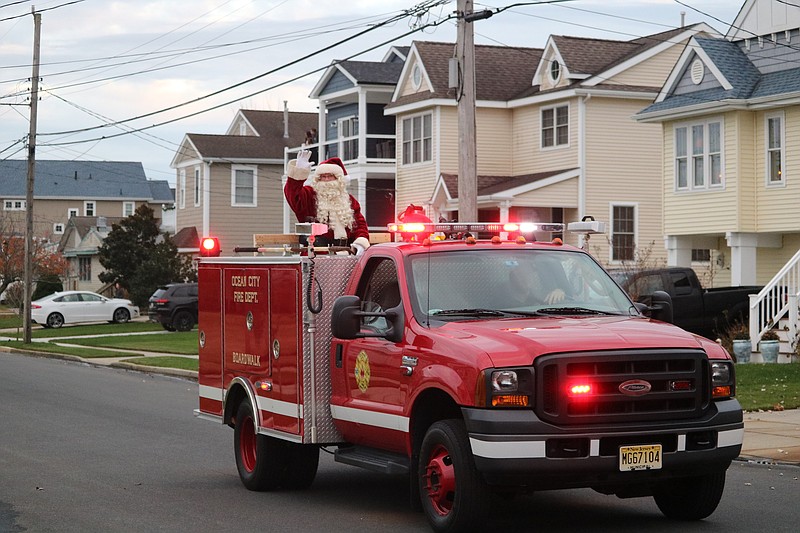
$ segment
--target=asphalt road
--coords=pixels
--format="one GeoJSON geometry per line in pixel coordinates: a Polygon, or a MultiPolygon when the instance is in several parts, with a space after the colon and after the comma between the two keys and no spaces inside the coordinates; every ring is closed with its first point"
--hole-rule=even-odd
{"type": "MultiPolygon", "coordinates": [[[[99,368],[77,363],[0,353],[0,532],[254,531],[281,532],[359,532],[430,531],[422,514],[410,511],[405,479],[381,475],[334,463],[326,453],[321,458],[320,472],[309,492],[253,493],[240,486],[232,451],[232,430],[191,416],[197,402],[197,386],[194,382],[110,368],[99,368]]],[[[717,512],[704,522],[684,524],[665,521],[651,499],[621,500],[585,490],[540,493],[497,504],[491,531],[683,531],[722,532],[763,530],[795,532],[800,522],[800,468],[736,463],[729,471],[726,493],[717,512]]]]}

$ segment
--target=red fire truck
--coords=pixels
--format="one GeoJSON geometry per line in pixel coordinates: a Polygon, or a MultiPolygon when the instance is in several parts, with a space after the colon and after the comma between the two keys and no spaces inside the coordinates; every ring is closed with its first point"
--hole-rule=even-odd
{"type": "Polygon", "coordinates": [[[203,258],[199,267],[199,417],[232,426],[237,468],[243,483],[250,491],[309,488],[316,474],[320,446],[332,450],[336,461],[392,474],[405,474],[434,531],[470,530],[489,516],[492,498],[524,491],[585,487],[622,497],[652,496],[663,514],[672,519],[699,520],[714,512],[722,496],[727,468],[740,451],[743,435],[742,411],[735,395],[734,365],[722,346],[669,324],[669,295],[656,295],[652,309],[633,302],[588,252],[553,239],[542,242],[511,233],[510,238],[475,239],[494,229],[510,230],[495,224],[421,224],[396,231],[424,230],[428,234],[462,234],[466,238],[375,244],[359,257],[320,253],[314,247],[250,250],[245,255],[203,258]]]}

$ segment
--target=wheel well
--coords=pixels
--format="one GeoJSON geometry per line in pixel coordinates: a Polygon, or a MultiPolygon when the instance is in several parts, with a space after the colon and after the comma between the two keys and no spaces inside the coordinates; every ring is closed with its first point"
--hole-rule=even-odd
{"type": "Polygon", "coordinates": [[[235,385],[227,392],[224,407],[223,422],[231,427],[235,426],[234,419],[239,406],[243,400],[247,397],[247,393],[241,385],[235,385]]]}
{"type": "Polygon", "coordinates": [[[416,400],[411,412],[411,426],[412,452],[415,457],[418,453],[422,442],[429,427],[437,421],[447,419],[462,419],[461,408],[450,395],[440,389],[428,389],[420,394],[416,400]]]}

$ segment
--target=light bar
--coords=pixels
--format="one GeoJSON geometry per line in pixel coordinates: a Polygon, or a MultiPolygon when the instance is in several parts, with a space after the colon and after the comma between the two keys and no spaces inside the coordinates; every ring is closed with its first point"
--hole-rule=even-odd
{"type": "Polygon", "coordinates": [[[564,223],[532,223],[528,222],[512,223],[496,223],[492,222],[482,223],[475,222],[465,223],[427,223],[413,222],[411,223],[392,223],[387,226],[388,232],[411,233],[440,233],[470,232],[475,233],[479,232],[490,233],[512,232],[517,233],[529,233],[537,231],[550,232],[564,232],[564,223]]]}

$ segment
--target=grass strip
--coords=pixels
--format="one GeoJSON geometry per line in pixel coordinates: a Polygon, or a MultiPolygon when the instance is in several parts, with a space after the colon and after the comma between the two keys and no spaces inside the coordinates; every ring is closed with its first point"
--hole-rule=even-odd
{"type": "Polygon", "coordinates": [[[148,356],[144,357],[123,360],[123,362],[139,365],[157,367],[179,369],[193,371],[198,371],[199,365],[199,361],[196,359],[174,356],[148,356]]]}
{"type": "Polygon", "coordinates": [[[38,352],[55,353],[75,356],[88,359],[95,358],[112,358],[129,357],[137,355],[130,352],[122,352],[80,347],[60,346],[50,343],[45,342],[25,343],[21,341],[2,341],[0,345],[22,350],[38,352]]]}
{"type": "MultiPolygon", "coordinates": [[[[126,323],[102,323],[85,325],[65,326],[57,329],[49,328],[44,328],[35,324],[32,328],[31,334],[32,338],[56,338],[70,336],[95,335],[163,331],[163,328],[158,324],[150,322],[130,322],[126,323]]],[[[19,338],[23,335],[20,327],[20,331],[11,331],[1,332],[0,336],[15,338],[19,338]]]]}

